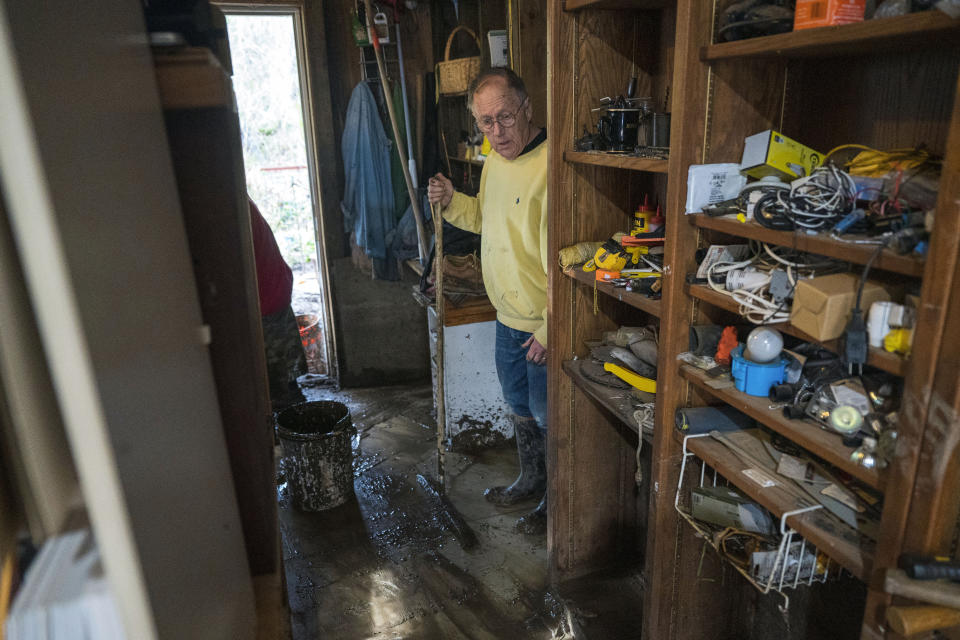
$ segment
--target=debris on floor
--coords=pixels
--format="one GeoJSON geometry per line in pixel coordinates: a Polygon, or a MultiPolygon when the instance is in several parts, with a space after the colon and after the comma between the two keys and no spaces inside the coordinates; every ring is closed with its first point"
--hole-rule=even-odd
{"type": "Polygon", "coordinates": [[[467,551],[456,539],[439,503],[418,484],[417,475],[436,478],[436,457],[432,394],[429,385],[341,391],[320,387],[303,389],[309,400],[336,400],[349,406],[357,432],[352,442],[355,496],[340,507],[312,514],[294,509],[281,473],[278,487],[284,560],[290,600],[294,640],[325,638],[351,640],[414,638],[421,640],[489,639],[542,640],[563,636],[566,615],[561,605],[547,591],[546,538],[529,538],[513,530],[516,519],[536,506],[536,499],[505,508],[493,506],[482,497],[485,487],[511,483],[517,472],[516,450],[512,441],[499,448],[472,449],[470,454],[450,451],[446,455],[446,497],[478,540],[475,547],[467,551]]]}

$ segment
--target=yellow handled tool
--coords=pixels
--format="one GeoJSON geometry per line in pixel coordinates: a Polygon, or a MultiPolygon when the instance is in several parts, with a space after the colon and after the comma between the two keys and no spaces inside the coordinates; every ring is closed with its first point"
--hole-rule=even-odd
{"type": "Polygon", "coordinates": [[[612,373],[635,388],[645,392],[655,394],[656,392],[656,380],[641,376],[625,368],[608,362],[604,364],[604,370],[612,373]]]}

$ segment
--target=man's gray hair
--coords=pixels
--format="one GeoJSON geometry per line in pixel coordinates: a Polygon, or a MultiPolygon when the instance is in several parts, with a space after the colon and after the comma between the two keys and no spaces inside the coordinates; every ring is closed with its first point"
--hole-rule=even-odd
{"type": "Polygon", "coordinates": [[[486,84],[491,80],[498,78],[506,82],[509,88],[513,89],[521,103],[525,100],[528,96],[524,82],[515,72],[508,68],[502,67],[494,67],[483,70],[473,79],[468,88],[467,93],[467,108],[472,114],[473,101],[474,95],[486,84]]]}

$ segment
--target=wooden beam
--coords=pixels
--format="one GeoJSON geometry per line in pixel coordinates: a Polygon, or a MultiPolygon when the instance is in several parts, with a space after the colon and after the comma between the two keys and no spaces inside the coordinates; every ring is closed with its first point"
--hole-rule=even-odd
{"type": "MultiPolygon", "coordinates": [[[[696,235],[684,221],[686,173],[689,165],[703,162],[703,138],[707,108],[708,67],[699,61],[699,44],[711,41],[712,13],[709,4],[693,0],[678,0],[677,8],[673,75],[671,149],[666,208],[666,243],[659,360],[669,367],[678,353],[688,350],[688,328],[693,311],[692,299],[685,295],[683,288],[686,272],[695,266],[696,235]]],[[[695,563],[680,561],[681,520],[672,506],[679,478],[680,446],[672,436],[675,410],[686,404],[687,384],[677,375],[664,375],[658,379],[655,435],[652,453],[652,492],[648,517],[648,529],[645,572],[649,586],[644,603],[643,638],[674,638],[675,616],[679,605],[677,588],[681,570],[696,570],[695,563]]],[[[698,584],[694,578],[686,584],[698,584]]],[[[685,600],[692,594],[683,594],[685,600]]]]}
{"type": "Polygon", "coordinates": [[[956,450],[957,419],[949,419],[950,411],[956,416],[958,390],[949,388],[958,379],[948,380],[937,376],[941,351],[950,350],[946,355],[955,357],[957,339],[945,340],[944,330],[947,325],[948,309],[956,306],[958,293],[951,294],[957,282],[958,254],[960,247],[960,213],[956,199],[960,188],[960,99],[955,98],[946,155],[943,165],[936,219],[923,281],[916,325],[930,328],[915,335],[899,417],[897,454],[888,470],[888,486],[901,488],[886,493],[881,525],[883,534],[876,551],[873,577],[870,583],[861,638],[882,638],[885,626],[885,610],[892,598],[882,590],[886,570],[897,566],[897,557],[904,551],[917,552],[938,551],[927,547],[936,545],[942,535],[944,522],[942,516],[953,512],[954,507],[946,509],[947,514],[937,512],[949,496],[940,489],[956,489],[957,462],[933,467],[919,465],[922,457],[925,461],[950,462],[940,452],[956,450]],[[931,397],[937,398],[935,412],[930,416],[931,397]],[[949,486],[941,487],[938,483],[949,481],[949,486]],[[939,385],[934,396],[934,383],[939,385]]]}

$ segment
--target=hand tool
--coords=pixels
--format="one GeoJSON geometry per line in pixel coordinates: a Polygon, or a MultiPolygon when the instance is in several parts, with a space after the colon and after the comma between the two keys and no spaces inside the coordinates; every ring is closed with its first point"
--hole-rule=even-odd
{"type": "Polygon", "coordinates": [[[945,607],[933,606],[891,606],[886,609],[886,619],[890,629],[903,636],[912,636],[923,633],[960,626],[960,610],[945,607]]]}
{"type": "Polygon", "coordinates": [[[632,386],[643,391],[650,393],[656,393],[656,381],[639,375],[623,367],[608,362],[604,364],[604,370],[612,373],[632,386]]]}
{"type": "Polygon", "coordinates": [[[898,561],[899,568],[903,570],[909,578],[917,580],[927,580],[946,579],[956,582],[960,582],[960,562],[947,556],[941,556],[914,554],[902,554],[898,561]]]}

